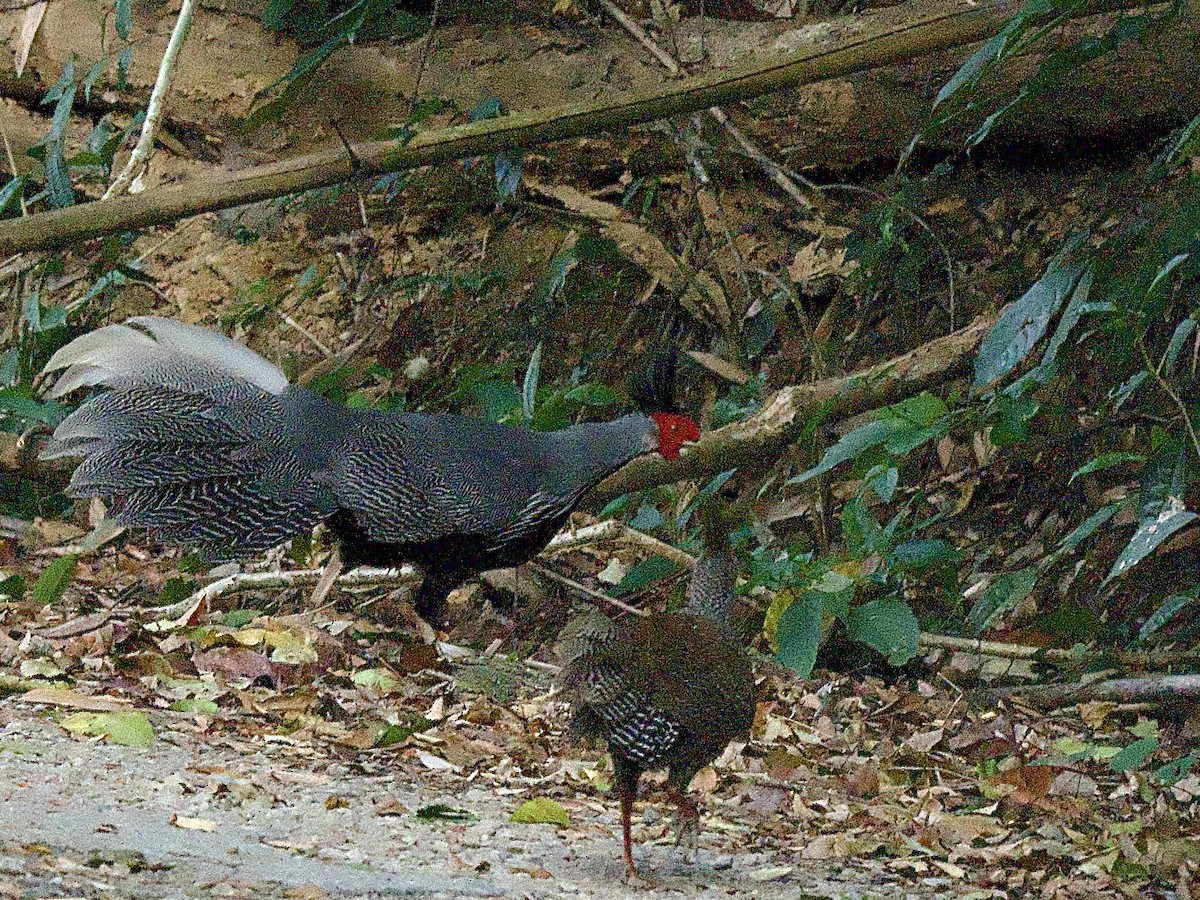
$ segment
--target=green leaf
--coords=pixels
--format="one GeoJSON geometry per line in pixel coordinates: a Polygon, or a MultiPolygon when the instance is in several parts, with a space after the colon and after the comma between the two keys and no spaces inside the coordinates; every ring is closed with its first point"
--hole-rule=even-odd
{"type": "Polygon", "coordinates": [[[1200,752],[1194,751],[1185,756],[1167,763],[1155,770],[1154,776],[1157,781],[1164,786],[1171,786],[1187,776],[1195,765],[1200,759],[1200,752]]]}
{"type": "Polygon", "coordinates": [[[565,827],[570,824],[569,815],[565,808],[555,800],[543,797],[527,800],[514,811],[511,817],[511,821],[524,824],[552,824],[565,827]]]}
{"type": "Polygon", "coordinates": [[[854,458],[864,451],[882,444],[896,430],[893,423],[876,420],[854,429],[841,437],[834,445],[827,449],[820,462],[808,470],[788,480],[786,484],[799,484],[830,471],[841,463],[854,458]]]}
{"type": "Polygon", "coordinates": [[[1144,463],[1146,458],[1143,454],[1128,452],[1110,452],[1098,456],[1073,472],[1068,481],[1068,486],[1081,476],[1130,462],[1144,463]]]}
{"type": "Polygon", "coordinates": [[[29,422],[55,425],[63,418],[67,410],[63,404],[52,402],[40,402],[27,396],[27,388],[0,388],[0,419],[6,414],[29,422]]]}
{"type": "Polygon", "coordinates": [[[1182,320],[1176,327],[1167,349],[1164,353],[1160,371],[1165,375],[1172,371],[1178,358],[1179,354],[1190,337],[1195,330],[1197,321],[1189,316],[1182,320]]]}
{"type": "Polygon", "coordinates": [[[903,665],[913,658],[918,651],[920,628],[918,621],[907,603],[899,598],[884,598],[866,603],[851,609],[846,623],[849,637],[866,644],[885,656],[892,665],[903,665]]]}
{"type": "Polygon", "coordinates": [[[683,568],[680,564],[661,555],[655,555],[634,565],[620,582],[609,591],[611,596],[619,597],[641,590],[650,585],[674,574],[683,568]]]}
{"type": "Polygon", "coordinates": [[[132,24],[132,0],[116,0],[115,9],[115,26],[118,36],[124,41],[129,41],[132,24]]]}
{"type": "Polygon", "coordinates": [[[47,605],[55,603],[61,598],[74,577],[77,561],[77,555],[66,555],[57,558],[42,572],[33,587],[33,597],[36,602],[42,605],[47,605]]]}
{"type": "Polygon", "coordinates": [[[1123,748],[1108,761],[1114,771],[1123,772],[1139,766],[1144,762],[1157,750],[1158,744],[1157,736],[1142,738],[1123,748]]]}
{"type": "Polygon", "coordinates": [[[17,575],[13,575],[0,578],[0,599],[12,602],[18,602],[23,599],[27,587],[25,579],[21,576],[17,575]]]}
{"type": "Polygon", "coordinates": [[[906,571],[921,572],[935,565],[955,563],[961,558],[961,554],[946,541],[938,539],[913,539],[897,545],[892,552],[889,565],[898,571],[906,571]]]}
{"type": "Polygon", "coordinates": [[[61,722],[62,727],[71,733],[101,737],[115,745],[144,747],[149,746],[155,738],[153,726],[143,713],[132,711],[120,712],[82,712],[69,716],[61,722]]]}
{"type": "Polygon", "coordinates": [[[241,628],[251,623],[262,614],[260,610],[256,609],[235,609],[227,612],[222,616],[220,621],[223,626],[234,628],[241,628]]]}
{"type": "Polygon", "coordinates": [[[802,678],[810,678],[818,654],[824,610],[824,600],[820,594],[810,591],[792,601],[779,620],[775,634],[775,640],[777,648],[776,658],[781,664],[791,667],[802,678]]]}
{"type": "Polygon", "coordinates": [[[958,94],[972,89],[987,72],[1010,53],[1017,40],[1028,29],[1031,18],[1042,15],[1052,7],[1048,0],[1028,0],[1005,25],[999,33],[985,42],[965,61],[951,78],[939,91],[934,101],[934,108],[958,94]]]}
{"type": "Polygon", "coordinates": [[[0,216],[3,216],[11,205],[13,213],[20,209],[19,198],[23,196],[26,183],[26,178],[22,174],[11,178],[0,190],[0,216]]]}
{"type": "Polygon", "coordinates": [[[581,406],[587,406],[602,407],[615,405],[621,402],[621,395],[607,386],[598,383],[588,382],[568,391],[565,395],[566,399],[581,406]]]}
{"type": "Polygon", "coordinates": [[[975,362],[973,388],[980,391],[1007,375],[1020,364],[1045,333],[1051,320],[1079,280],[1086,266],[1072,259],[1083,240],[1083,235],[1073,238],[1051,263],[1041,278],[1020,298],[1007,307],[980,345],[975,362]]]}
{"type": "Polygon", "coordinates": [[[543,344],[539,343],[534,349],[525,373],[521,398],[522,408],[525,420],[529,421],[533,419],[536,406],[537,389],[540,376],[540,370],[543,348],[543,344]]]}
{"type": "Polygon", "coordinates": [[[361,687],[367,688],[381,694],[389,693],[397,688],[401,682],[389,670],[379,667],[358,670],[351,675],[352,682],[361,687]]]}
{"type": "Polygon", "coordinates": [[[451,806],[444,804],[429,804],[418,809],[415,814],[418,819],[425,821],[473,822],[478,818],[474,813],[464,808],[451,806]]]}
{"type": "Polygon", "coordinates": [[[1096,511],[1070,533],[1060,541],[1057,552],[1064,553],[1073,551],[1085,540],[1093,534],[1122,508],[1124,501],[1109,504],[1096,511]]]}
{"type": "Polygon", "coordinates": [[[1032,592],[1037,580],[1037,570],[1033,566],[1018,571],[1002,574],[988,588],[971,609],[967,617],[967,623],[973,633],[977,635],[985,631],[1002,615],[1013,608],[1032,592]]]}
{"type": "Polygon", "coordinates": [[[500,422],[522,408],[522,399],[512,382],[495,380],[487,380],[472,386],[469,391],[470,397],[482,406],[486,417],[491,421],[500,422]]]}
{"type": "Polygon", "coordinates": [[[172,711],[202,715],[216,715],[219,711],[219,707],[212,699],[195,697],[178,700],[169,707],[172,711]]]}
{"type": "MultiPolygon", "coordinates": [[[[1173,594],[1166,598],[1160,606],[1148,617],[1139,630],[1137,642],[1143,642],[1170,622],[1175,616],[1197,600],[1200,595],[1200,585],[1194,585],[1182,592],[1173,594]]],[[[0,583],[0,594],[4,586],[0,583]]]]}
{"type": "Polygon", "coordinates": [[[1174,533],[1197,518],[1197,514],[1183,508],[1181,501],[1170,499],[1174,502],[1169,502],[1156,514],[1143,519],[1130,541],[1114,563],[1104,582],[1107,583],[1135,566],[1174,533]]]}

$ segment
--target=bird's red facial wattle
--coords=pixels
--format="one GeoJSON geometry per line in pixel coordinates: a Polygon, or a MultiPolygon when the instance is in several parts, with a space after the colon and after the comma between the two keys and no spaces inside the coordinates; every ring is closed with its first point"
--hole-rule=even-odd
{"type": "Polygon", "coordinates": [[[659,452],[666,460],[676,460],[680,455],[680,449],[686,443],[693,442],[699,439],[700,431],[698,424],[690,417],[683,415],[671,413],[655,413],[651,417],[659,427],[659,452]]]}

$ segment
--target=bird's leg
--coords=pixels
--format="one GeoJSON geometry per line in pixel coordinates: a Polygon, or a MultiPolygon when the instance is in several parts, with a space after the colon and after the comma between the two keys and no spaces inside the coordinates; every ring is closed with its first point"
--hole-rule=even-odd
{"type": "Polygon", "coordinates": [[[625,879],[627,883],[652,888],[652,883],[642,877],[637,870],[632,853],[632,819],[633,807],[641,771],[623,757],[614,754],[612,758],[614,767],[614,788],[620,799],[623,843],[623,856],[625,864],[625,879]]]}
{"type": "Polygon", "coordinates": [[[699,809],[696,800],[688,795],[685,788],[681,788],[676,785],[670,785],[668,790],[670,798],[676,807],[677,811],[676,822],[676,846],[685,846],[690,850],[693,859],[698,850],[699,842],[699,809]]]}
{"type": "Polygon", "coordinates": [[[621,808],[623,843],[623,851],[625,866],[625,878],[632,880],[640,877],[637,871],[632,852],[632,845],[631,820],[634,800],[634,796],[630,793],[623,792],[620,798],[621,808]]]}

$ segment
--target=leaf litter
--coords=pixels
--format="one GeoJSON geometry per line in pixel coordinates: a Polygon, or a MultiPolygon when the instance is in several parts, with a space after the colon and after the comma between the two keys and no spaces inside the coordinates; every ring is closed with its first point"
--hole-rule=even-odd
{"type": "MultiPolygon", "coordinates": [[[[7,633],[25,635],[5,657],[3,674],[24,686],[0,706],[9,728],[22,729],[44,709],[63,739],[110,743],[130,796],[132,780],[164,743],[207,761],[218,747],[226,763],[198,763],[204,785],[175,780],[177,797],[194,801],[163,813],[169,828],[215,836],[225,828],[215,810],[272,808],[283,786],[320,794],[320,815],[395,824],[387,842],[399,853],[420,843],[412,829],[451,830],[458,838],[411,857],[455,876],[525,878],[525,892],[548,896],[609,891],[619,885],[619,822],[602,747],[578,747],[565,736],[566,711],[545,668],[528,664],[504,619],[492,621],[491,653],[455,644],[452,661],[345,608],[258,614],[278,599],[240,596],[169,632],[146,630],[154,610],[111,601],[99,584],[166,583],[172,564],[129,566],[127,554],[111,549],[77,562],[81,576],[66,588],[61,604],[10,603],[7,633]],[[534,843],[528,859],[493,859],[496,843],[534,843]],[[466,841],[473,829],[488,829],[487,841],[466,841]]],[[[1158,751],[1157,723],[1096,704],[1050,716],[977,702],[947,681],[822,672],[805,683],[772,664],[760,666],[761,696],[752,742],[731,747],[691,785],[703,804],[701,853],[694,867],[675,851],[662,775],[646,779],[651,794],[635,816],[636,853],[665,888],[718,882],[723,895],[788,896],[821,890],[822,879],[837,872],[835,895],[869,887],[873,896],[1115,896],[1153,884],[1179,884],[1200,857],[1195,824],[1200,781],[1192,772],[1160,789],[1143,763],[1158,751]]],[[[309,857],[330,851],[319,836],[265,839],[278,850],[309,857]]],[[[594,575],[612,571],[612,558],[581,550],[579,566],[594,575]]],[[[0,763],[39,756],[0,752],[0,763]]]]}

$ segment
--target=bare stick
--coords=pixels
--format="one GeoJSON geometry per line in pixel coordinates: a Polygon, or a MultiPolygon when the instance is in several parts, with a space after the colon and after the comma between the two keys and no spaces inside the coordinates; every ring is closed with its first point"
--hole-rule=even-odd
{"type": "Polygon", "coordinates": [[[531,563],[530,568],[538,574],[563,585],[595,601],[610,605],[620,610],[643,618],[649,615],[647,611],[630,605],[618,599],[605,594],[537,563],[531,563]]]}
{"type": "Polygon", "coordinates": [[[420,84],[430,56],[435,37],[439,14],[440,0],[434,0],[429,28],[419,61],[409,105],[409,116],[413,115],[418,104],[420,84]]]}
{"type": "MultiPolygon", "coordinates": [[[[761,166],[769,177],[790,197],[803,208],[810,209],[814,206],[814,198],[805,195],[781,167],[773,163],[732,121],[720,106],[712,106],[707,110],[713,119],[727,132],[749,157],[761,166]]],[[[678,77],[682,72],[681,66],[673,56],[655,42],[650,35],[611,0],[600,0],[600,4],[613,19],[624,28],[640,43],[674,76],[678,77]]]]}
{"type": "Polygon", "coordinates": [[[180,11],[160,64],[156,81],[147,105],[146,114],[137,144],[121,172],[105,192],[102,200],[124,193],[147,166],[154,152],[156,132],[164,114],[165,100],[170,88],[172,75],[177,57],[186,39],[191,24],[195,0],[182,0],[180,11]]]}

